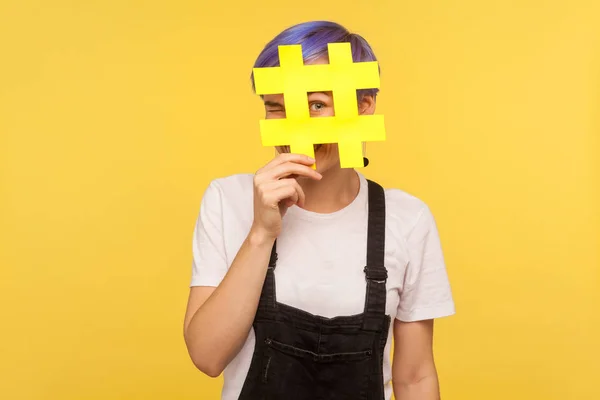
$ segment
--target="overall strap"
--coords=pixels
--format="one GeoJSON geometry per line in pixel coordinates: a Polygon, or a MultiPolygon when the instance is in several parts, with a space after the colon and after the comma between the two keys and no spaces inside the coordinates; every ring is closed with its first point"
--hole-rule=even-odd
{"type": "Polygon", "coordinates": [[[368,228],[367,251],[367,264],[364,270],[367,283],[364,316],[363,329],[371,331],[378,331],[382,329],[385,315],[386,299],[386,292],[387,270],[384,265],[385,247],[385,227],[386,217],[385,193],[383,188],[378,183],[368,180],[368,228]]]}
{"type": "Polygon", "coordinates": [[[257,312],[257,316],[264,317],[272,316],[275,312],[276,302],[276,291],[274,271],[275,269],[278,256],[276,250],[276,240],[273,245],[266,275],[263,285],[259,302],[257,312]]]}

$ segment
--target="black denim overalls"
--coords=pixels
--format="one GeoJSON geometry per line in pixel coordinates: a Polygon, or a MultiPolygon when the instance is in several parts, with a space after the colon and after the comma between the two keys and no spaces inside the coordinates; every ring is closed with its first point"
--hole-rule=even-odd
{"type": "Polygon", "coordinates": [[[391,318],[385,314],[387,271],[384,264],[385,228],[385,200],[383,187],[368,180],[368,220],[367,265],[364,270],[366,279],[366,299],[363,314],[326,318],[277,302],[274,273],[277,259],[276,248],[274,244],[253,327],[255,331],[256,343],[251,364],[239,400],[384,400],[384,392],[382,367],[384,350],[391,318]]]}

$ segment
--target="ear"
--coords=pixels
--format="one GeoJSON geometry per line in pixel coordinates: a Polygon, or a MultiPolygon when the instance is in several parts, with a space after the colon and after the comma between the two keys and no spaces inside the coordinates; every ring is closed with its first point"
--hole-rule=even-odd
{"type": "Polygon", "coordinates": [[[370,115],[374,114],[375,110],[375,106],[376,104],[374,96],[370,95],[366,95],[361,98],[361,99],[358,104],[359,112],[360,115],[370,115]]]}

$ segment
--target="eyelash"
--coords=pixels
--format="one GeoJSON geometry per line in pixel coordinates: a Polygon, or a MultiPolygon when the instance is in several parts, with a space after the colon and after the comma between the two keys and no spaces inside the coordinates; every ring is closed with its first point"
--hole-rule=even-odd
{"type": "MultiPolygon", "coordinates": [[[[309,108],[312,112],[313,111],[312,107],[315,105],[319,105],[322,107],[319,109],[313,110],[316,112],[322,111],[323,107],[324,108],[328,106],[324,103],[320,101],[315,101],[309,104],[309,108]]],[[[282,109],[268,109],[267,112],[272,113],[284,112],[284,110],[282,109]]]]}
{"type": "Polygon", "coordinates": [[[314,111],[319,111],[326,107],[326,103],[325,105],[324,103],[319,101],[316,101],[312,103],[309,106],[309,107],[312,111],[312,106],[317,105],[317,104],[323,106],[319,109],[314,111]]]}

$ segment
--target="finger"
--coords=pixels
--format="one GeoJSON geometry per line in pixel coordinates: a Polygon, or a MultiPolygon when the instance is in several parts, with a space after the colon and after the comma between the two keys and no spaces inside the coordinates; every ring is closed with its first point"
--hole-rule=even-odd
{"type": "Polygon", "coordinates": [[[285,179],[286,183],[292,186],[295,192],[293,205],[294,204],[296,204],[301,207],[304,205],[305,199],[305,195],[303,190],[299,183],[295,179],[291,178],[288,179],[285,179]]]}
{"type": "Polygon", "coordinates": [[[272,179],[274,180],[279,179],[293,175],[303,176],[314,179],[319,180],[322,178],[321,174],[308,166],[299,164],[292,162],[289,162],[276,166],[269,170],[264,172],[265,179],[272,179]]]}
{"type": "MultiPolygon", "coordinates": [[[[304,155],[300,154],[281,154],[273,160],[262,168],[258,170],[255,175],[254,180],[255,186],[267,180],[274,179],[278,179],[283,176],[279,176],[279,178],[274,178],[273,175],[269,175],[268,172],[281,165],[288,163],[293,163],[299,165],[309,166],[309,167],[314,165],[315,161],[314,159],[304,155]]],[[[315,175],[314,172],[316,172],[314,168],[310,168],[314,179],[321,179],[320,174],[315,175]]]]}
{"type": "Polygon", "coordinates": [[[303,190],[299,183],[294,179],[292,179],[292,184],[295,188],[298,194],[298,200],[297,204],[299,207],[303,207],[305,202],[305,195],[303,190]]]}
{"type": "Polygon", "coordinates": [[[290,153],[281,153],[260,169],[258,172],[263,172],[268,170],[278,165],[288,162],[294,162],[306,165],[311,166],[316,162],[315,159],[302,154],[290,153]]]}
{"type": "Polygon", "coordinates": [[[271,190],[266,196],[266,200],[267,206],[272,207],[281,203],[287,205],[289,201],[293,204],[297,204],[299,200],[298,192],[293,185],[287,185],[271,190]]]}
{"type": "Polygon", "coordinates": [[[305,196],[304,192],[299,184],[295,179],[289,178],[269,182],[261,185],[260,189],[263,194],[264,192],[264,197],[268,199],[267,202],[272,204],[275,201],[281,201],[287,199],[283,197],[277,197],[286,194],[292,193],[293,204],[298,204],[299,206],[303,206],[305,200],[305,196]],[[286,192],[281,191],[282,188],[286,188],[286,192]]]}
{"type": "Polygon", "coordinates": [[[288,208],[294,205],[295,204],[292,200],[288,199],[283,201],[285,202],[285,207],[288,208]]]}

